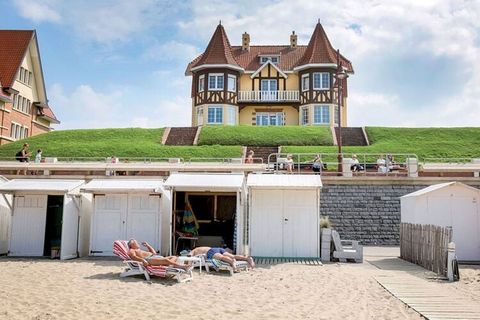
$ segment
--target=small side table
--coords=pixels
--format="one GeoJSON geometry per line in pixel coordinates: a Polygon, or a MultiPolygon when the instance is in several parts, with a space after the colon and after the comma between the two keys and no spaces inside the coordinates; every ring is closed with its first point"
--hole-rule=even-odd
{"type": "Polygon", "coordinates": [[[201,275],[202,271],[203,259],[200,257],[178,256],[177,260],[179,263],[192,262],[194,266],[194,267],[199,266],[200,273],[201,275]]]}

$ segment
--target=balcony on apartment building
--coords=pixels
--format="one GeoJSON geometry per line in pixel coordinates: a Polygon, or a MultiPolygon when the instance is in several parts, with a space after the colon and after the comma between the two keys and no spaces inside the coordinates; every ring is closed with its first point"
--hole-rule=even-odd
{"type": "Polygon", "coordinates": [[[239,91],[239,95],[238,100],[240,102],[300,102],[299,91],[297,90],[285,90],[283,91],[239,91]]]}

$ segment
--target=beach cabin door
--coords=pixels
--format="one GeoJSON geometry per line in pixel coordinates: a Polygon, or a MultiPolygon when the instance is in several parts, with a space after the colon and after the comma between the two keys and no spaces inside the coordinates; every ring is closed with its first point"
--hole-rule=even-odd
{"type": "Polygon", "coordinates": [[[472,197],[457,197],[451,197],[452,205],[452,211],[451,213],[453,229],[453,241],[457,243],[456,250],[456,254],[459,260],[468,261],[478,261],[480,258],[480,218],[476,201],[472,201],[472,197]]]}
{"type": "Polygon", "coordinates": [[[78,225],[79,219],[77,203],[75,203],[76,199],[65,194],[64,198],[63,211],[62,223],[62,227],[61,252],[61,260],[69,259],[77,258],[77,247],[78,225]]]}
{"type": "Polygon", "coordinates": [[[252,256],[281,257],[319,257],[319,221],[317,190],[269,190],[253,189],[252,194],[251,218],[250,235],[250,250],[252,256]]]}
{"type": "Polygon", "coordinates": [[[146,241],[157,249],[159,245],[160,234],[159,233],[159,215],[158,215],[160,204],[160,195],[146,195],[134,194],[129,195],[128,204],[128,209],[125,240],[133,238],[139,241],[146,241]]]}
{"type": "Polygon", "coordinates": [[[44,244],[46,221],[47,199],[47,195],[27,195],[23,196],[15,196],[14,201],[14,208],[12,220],[11,237],[9,255],[14,256],[43,256],[44,252],[44,244]]]}
{"type": "MultiPolygon", "coordinates": [[[[7,204],[5,199],[0,196],[0,254],[8,254],[8,247],[10,234],[11,220],[11,211],[7,204]]],[[[9,203],[11,202],[11,195],[4,195],[9,203]]]]}
{"type": "Polygon", "coordinates": [[[92,225],[91,253],[101,255],[113,255],[113,241],[125,238],[125,229],[127,205],[127,195],[116,194],[110,195],[106,195],[95,195],[94,202],[94,209],[92,225]]]}
{"type": "Polygon", "coordinates": [[[127,240],[131,238],[135,238],[139,241],[146,241],[158,249],[160,236],[159,219],[160,195],[130,194],[107,194],[105,195],[95,195],[92,228],[91,254],[105,256],[113,255],[113,242],[116,240],[127,240]]]}

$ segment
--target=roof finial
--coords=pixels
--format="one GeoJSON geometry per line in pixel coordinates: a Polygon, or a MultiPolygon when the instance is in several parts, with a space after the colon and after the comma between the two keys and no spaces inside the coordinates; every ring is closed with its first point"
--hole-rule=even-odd
{"type": "Polygon", "coordinates": [[[222,25],[222,21],[220,19],[219,21],[219,25],[222,25]]]}
{"type": "Polygon", "coordinates": [[[320,18],[318,18],[318,24],[320,24],[320,18]]]}

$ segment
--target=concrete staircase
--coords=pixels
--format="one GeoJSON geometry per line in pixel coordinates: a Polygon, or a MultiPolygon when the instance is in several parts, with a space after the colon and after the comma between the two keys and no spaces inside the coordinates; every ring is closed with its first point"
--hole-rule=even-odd
{"type": "Polygon", "coordinates": [[[165,145],[194,145],[197,134],[198,127],[171,127],[165,140],[165,145]]]}
{"type": "MultiPolygon", "coordinates": [[[[366,146],[368,145],[368,141],[365,135],[363,128],[359,127],[342,127],[342,145],[345,146],[366,146]]],[[[338,132],[338,127],[335,127],[335,134],[337,138],[337,145],[338,143],[338,139],[339,135],[338,132]]]]}
{"type": "MultiPolygon", "coordinates": [[[[247,146],[246,148],[246,152],[245,157],[247,156],[249,151],[252,150],[254,151],[254,163],[259,163],[259,158],[261,158],[262,159],[264,164],[268,164],[268,156],[273,153],[278,153],[278,147],[276,146],[264,146],[266,147],[258,146],[247,146]]],[[[271,162],[276,162],[276,156],[269,157],[271,162]]]]}

